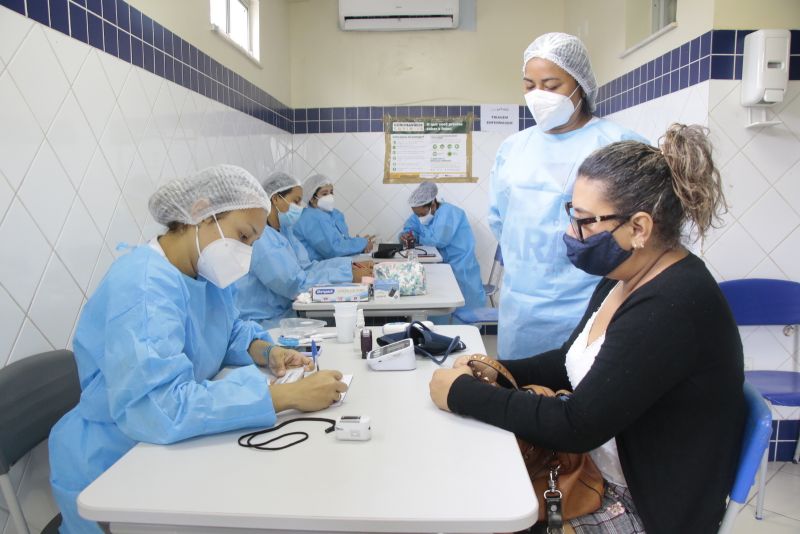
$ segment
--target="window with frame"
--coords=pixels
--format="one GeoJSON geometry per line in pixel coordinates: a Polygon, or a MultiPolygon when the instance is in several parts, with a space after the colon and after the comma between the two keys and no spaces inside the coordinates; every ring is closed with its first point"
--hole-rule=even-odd
{"type": "Polygon", "coordinates": [[[259,60],[259,0],[210,0],[210,17],[213,30],[231,41],[255,59],[259,60]]]}

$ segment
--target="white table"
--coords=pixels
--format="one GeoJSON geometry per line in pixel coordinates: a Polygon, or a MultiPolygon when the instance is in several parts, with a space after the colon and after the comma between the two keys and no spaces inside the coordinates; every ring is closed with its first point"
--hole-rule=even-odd
{"type": "MultiPolygon", "coordinates": [[[[452,313],[455,309],[464,305],[465,301],[451,268],[449,264],[441,263],[437,264],[425,264],[427,295],[401,297],[397,299],[381,299],[358,303],[358,307],[364,310],[365,316],[409,316],[413,320],[425,320],[429,316],[446,315],[452,313]]],[[[304,312],[307,317],[329,317],[333,315],[334,307],[333,303],[322,303],[318,302],[302,303],[295,301],[292,308],[299,312],[304,312]]]]}
{"type": "MultiPolygon", "coordinates": [[[[438,410],[429,398],[428,385],[435,363],[419,359],[416,371],[371,372],[350,343],[322,342],[321,368],[335,368],[355,376],[343,405],[317,413],[322,417],[334,418],[340,415],[369,415],[372,419],[372,440],[365,442],[337,441],[323,423],[296,423],[285,428],[310,432],[309,440],[286,450],[273,452],[240,448],[235,440],[245,431],[203,437],[168,446],[139,444],[81,493],[78,499],[79,513],[92,520],[111,523],[112,533],[225,533],[248,534],[255,532],[512,532],[533,524],[539,508],[513,434],[495,427],[438,410]]],[[[470,326],[436,326],[437,331],[449,336],[460,335],[468,347],[466,353],[485,351],[478,330],[470,326]]],[[[284,412],[278,421],[297,416],[294,412],[284,412]]]]}
{"type": "MultiPolygon", "coordinates": [[[[415,248],[424,250],[427,256],[418,256],[417,258],[420,263],[443,263],[443,257],[437,248],[432,246],[427,246],[419,245],[415,248]]],[[[404,255],[408,251],[404,251],[395,253],[394,258],[373,258],[371,253],[364,253],[352,256],[352,261],[354,262],[371,260],[377,263],[391,261],[402,261],[405,259],[404,255]]]]}

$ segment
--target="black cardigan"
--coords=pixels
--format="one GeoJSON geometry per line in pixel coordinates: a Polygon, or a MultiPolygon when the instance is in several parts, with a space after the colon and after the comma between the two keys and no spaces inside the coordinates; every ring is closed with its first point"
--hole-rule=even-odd
{"type": "MultiPolygon", "coordinates": [[[[448,407],[455,413],[467,415],[505,429],[534,444],[564,451],[587,452],[616,436],[622,470],[648,534],[705,534],[717,531],[737,467],[746,409],[743,394],[743,356],[740,335],[728,306],[715,281],[700,259],[690,254],[635,291],[613,315],[595,363],[567,402],[491,386],[469,376],[461,376],[454,382],[448,396],[448,407]]],[[[605,279],[598,284],[584,316],[563,347],[530,358],[502,362],[520,384],[543,384],[555,389],[571,389],[565,367],[566,352],[617,281],[605,279]]]]}

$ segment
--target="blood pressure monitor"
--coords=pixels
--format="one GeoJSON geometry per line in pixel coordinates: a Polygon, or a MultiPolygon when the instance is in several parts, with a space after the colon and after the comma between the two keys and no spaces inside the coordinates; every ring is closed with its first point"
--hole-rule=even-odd
{"type": "Polygon", "coordinates": [[[368,364],[371,369],[380,371],[389,370],[412,370],[416,368],[416,360],[413,343],[410,337],[397,342],[378,348],[367,353],[366,359],[368,364]]]}

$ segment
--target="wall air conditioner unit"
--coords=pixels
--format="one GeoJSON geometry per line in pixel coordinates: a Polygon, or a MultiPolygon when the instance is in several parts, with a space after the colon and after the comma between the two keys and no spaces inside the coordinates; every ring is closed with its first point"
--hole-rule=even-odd
{"type": "Polygon", "coordinates": [[[453,29],[459,26],[459,0],[339,0],[339,25],[342,30],[349,31],[399,31],[445,29],[453,29]]]}

